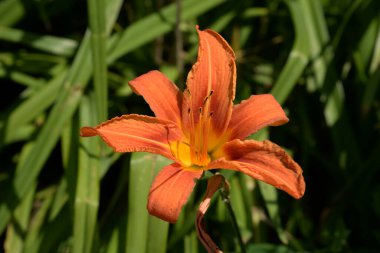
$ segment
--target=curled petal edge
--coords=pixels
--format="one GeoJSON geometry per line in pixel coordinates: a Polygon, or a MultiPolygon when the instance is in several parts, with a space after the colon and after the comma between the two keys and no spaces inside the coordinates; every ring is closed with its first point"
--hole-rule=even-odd
{"type": "Polygon", "coordinates": [[[206,193],[199,207],[196,218],[196,227],[197,235],[199,239],[209,253],[223,253],[214,242],[211,238],[206,231],[203,219],[210,205],[211,200],[216,191],[221,187],[224,182],[224,177],[220,175],[216,175],[210,178],[209,178],[207,186],[206,193]]]}

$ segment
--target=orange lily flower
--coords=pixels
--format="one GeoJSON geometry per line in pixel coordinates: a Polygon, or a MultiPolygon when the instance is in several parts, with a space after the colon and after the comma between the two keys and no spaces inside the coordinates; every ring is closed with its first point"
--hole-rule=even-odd
{"type": "Polygon", "coordinates": [[[158,71],[151,71],[133,80],[129,83],[135,93],[142,95],[154,113],[156,117],[132,114],[114,118],[95,127],[81,127],[81,136],[99,136],[117,152],[149,152],[162,155],[174,161],[171,165],[165,166],[155,178],[150,190],[147,207],[149,213],[173,224],[178,218],[183,205],[185,204],[197,181],[206,170],[223,169],[239,171],[283,190],[295,198],[303,197],[305,185],[300,166],[277,145],[269,141],[243,140],[248,136],[266,126],[277,126],[288,122],[287,116],[271,94],[255,95],[233,107],[233,101],[235,96],[236,76],[235,56],[233,51],[225,40],[217,33],[211,30],[202,31],[197,28],[199,40],[198,58],[187,77],[187,87],[183,93],[166,77],[158,71]]]}

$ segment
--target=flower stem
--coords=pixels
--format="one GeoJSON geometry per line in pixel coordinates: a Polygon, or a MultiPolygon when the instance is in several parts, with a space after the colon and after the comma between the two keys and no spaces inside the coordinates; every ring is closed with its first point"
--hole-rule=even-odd
{"type": "Polygon", "coordinates": [[[229,185],[225,178],[225,180],[223,184],[223,186],[220,190],[220,194],[222,198],[222,199],[226,206],[231,220],[236,233],[241,251],[241,253],[246,253],[245,245],[244,245],[241,234],[239,229],[234,211],[233,211],[229,195],[229,185]]]}

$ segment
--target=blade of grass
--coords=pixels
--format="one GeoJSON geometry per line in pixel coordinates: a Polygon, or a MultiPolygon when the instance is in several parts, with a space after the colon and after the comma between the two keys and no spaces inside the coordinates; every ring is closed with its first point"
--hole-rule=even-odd
{"type": "Polygon", "coordinates": [[[376,39],[375,38],[374,48],[369,70],[370,70],[370,73],[374,73],[378,68],[380,64],[380,23],[380,13],[377,18],[378,23],[376,39]]]}
{"type": "Polygon", "coordinates": [[[74,211],[75,197],[76,187],[77,183],[78,159],[79,141],[78,134],[80,130],[79,121],[79,112],[77,111],[72,117],[67,126],[63,130],[61,136],[61,144],[63,165],[65,170],[65,178],[67,182],[67,191],[69,199],[69,205],[70,211],[74,211]]]}
{"type": "Polygon", "coordinates": [[[126,226],[122,223],[124,222],[120,222],[115,226],[112,227],[114,228],[113,230],[110,238],[108,241],[108,243],[105,248],[104,252],[106,253],[125,252],[122,250],[126,247],[122,244],[126,241],[124,239],[125,237],[122,230],[121,226],[126,226]]]}
{"type": "Polygon", "coordinates": [[[236,231],[237,236],[236,236],[238,240],[235,240],[235,248],[238,249],[240,248],[241,252],[246,252],[245,247],[245,242],[251,238],[252,234],[252,230],[248,229],[248,221],[250,217],[251,212],[246,212],[243,190],[239,182],[239,175],[234,174],[236,175],[229,181],[231,189],[232,189],[229,193],[230,197],[230,201],[226,201],[226,200],[222,198],[223,202],[230,202],[230,206],[232,207],[229,212],[230,212],[230,222],[233,222],[233,217],[235,217],[236,223],[233,223],[236,231]],[[235,214],[232,217],[231,212],[235,214]]]}
{"type": "MultiPolygon", "coordinates": [[[[165,253],[167,250],[167,241],[169,229],[169,223],[159,219],[153,216],[149,216],[148,221],[148,234],[147,253],[165,253]]],[[[154,176],[166,165],[170,164],[169,160],[163,157],[159,156],[155,156],[154,171],[154,176]]]]}
{"type": "Polygon", "coordinates": [[[40,231],[42,239],[41,240],[41,245],[37,253],[65,252],[68,252],[68,249],[64,250],[64,245],[70,236],[71,228],[71,224],[67,224],[72,218],[70,210],[66,204],[57,215],[54,219],[50,220],[44,224],[45,226],[40,231]]]}
{"type": "Polygon", "coordinates": [[[47,120],[36,139],[33,149],[23,164],[19,164],[17,168],[18,174],[13,180],[13,188],[10,188],[7,195],[0,196],[1,200],[0,211],[0,231],[3,231],[12,211],[18,203],[21,198],[27,193],[43,166],[56,143],[66,122],[70,119],[76,109],[78,103],[81,96],[81,90],[87,83],[89,77],[90,69],[85,67],[90,65],[88,54],[88,36],[86,36],[82,44],[75,61],[67,78],[64,87],[59,96],[56,103],[51,112],[47,120]]]}
{"type": "Polygon", "coordinates": [[[48,220],[51,221],[55,219],[59,214],[67,203],[68,201],[67,186],[67,182],[66,178],[62,178],[58,185],[55,193],[54,196],[51,208],[49,214],[48,220]]]}
{"type": "Polygon", "coordinates": [[[155,157],[149,154],[143,153],[133,153],[131,159],[128,194],[127,235],[125,252],[146,252],[146,243],[148,239],[148,225],[149,215],[146,209],[146,202],[149,191],[150,185],[154,175],[154,161],[155,157]]]}
{"type": "Polygon", "coordinates": [[[376,71],[370,76],[369,80],[364,93],[362,100],[362,110],[367,114],[369,110],[372,105],[376,99],[376,95],[380,85],[380,64],[379,64],[376,71]]]}
{"type": "Polygon", "coordinates": [[[27,235],[25,242],[25,249],[30,253],[34,253],[40,252],[40,248],[42,244],[43,237],[41,232],[45,224],[45,220],[47,219],[49,209],[53,200],[53,195],[55,190],[54,186],[49,188],[47,188],[40,192],[37,192],[35,200],[39,204],[39,208],[35,212],[33,217],[30,223],[27,235]]]}
{"type": "Polygon", "coordinates": [[[35,190],[36,186],[34,185],[32,190],[27,193],[18,207],[15,209],[14,216],[11,223],[9,225],[7,230],[6,239],[4,245],[5,252],[14,253],[19,253],[24,252],[25,236],[27,234],[30,216],[32,212],[35,190]]]}
{"type": "MultiPolygon", "coordinates": [[[[96,238],[97,214],[99,203],[99,169],[100,167],[99,160],[95,154],[99,154],[101,144],[99,139],[92,138],[90,139],[80,139],[79,159],[76,190],[75,197],[74,213],[73,252],[80,253],[88,253],[94,251],[94,239],[96,238]]],[[[95,105],[90,103],[89,99],[83,98],[80,109],[80,125],[94,125],[97,118],[90,112],[94,112],[95,105]]]]}
{"type": "MultiPolygon", "coordinates": [[[[36,188],[36,184],[34,184],[29,192],[25,196],[22,200],[20,204],[15,210],[14,215],[11,222],[8,227],[7,232],[6,239],[4,245],[5,252],[23,252],[26,236],[29,226],[29,220],[32,213],[33,204],[36,188]]],[[[21,152],[20,158],[20,163],[24,162],[25,157],[28,155],[32,147],[32,143],[24,145],[24,146],[21,152]]]]}
{"type": "Polygon", "coordinates": [[[107,253],[118,252],[125,252],[126,247],[127,229],[128,219],[127,221],[128,211],[128,196],[128,188],[130,161],[130,155],[125,155],[121,158],[120,169],[117,179],[115,183],[116,187],[113,194],[99,223],[100,235],[103,240],[107,242],[105,249],[107,253]]]}
{"type": "Polygon", "coordinates": [[[49,82],[45,86],[40,92],[36,93],[18,106],[13,110],[10,113],[6,118],[4,129],[2,129],[3,137],[0,143],[0,146],[5,145],[3,144],[11,142],[15,135],[18,128],[24,125],[43,113],[55,100],[62,86],[62,83],[65,77],[66,72],[64,71],[60,73],[49,82]],[[33,110],[30,109],[33,108],[33,110]]]}
{"type": "MultiPolygon", "coordinates": [[[[373,20],[371,25],[377,25],[376,33],[374,36],[374,46],[370,48],[374,48],[371,56],[371,62],[369,66],[369,76],[364,93],[362,100],[362,108],[364,112],[368,112],[369,109],[375,99],[380,81],[380,20],[380,13],[378,17],[373,20]]],[[[365,50],[365,46],[370,46],[368,42],[367,45],[361,47],[365,50]]]]}
{"type": "Polygon", "coordinates": [[[245,211],[243,197],[242,190],[238,181],[238,177],[235,173],[235,175],[230,181],[229,179],[230,186],[232,190],[230,192],[231,205],[236,217],[237,223],[240,230],[246,230],[247,226],[246,227],[248,217],[247,216],[245,211]]]}
{"type": "Polygon", "coordinates": [[[308,63],[308,58],[306,54],[300,50],[295,46],[292,50],[283,70],[281,72],[271,91],[273,95],[280,104],[284,103],[294,88],[308,63]]]}
{"type": "Polygon", "coordinates": [[[25,7],[21,0],[5,0],[0,2],[0,25],[9,26],[11,26],[17,22],[24,16],[25,12],[25,7]]]}
{"type": "Polygon", "coordinates": [[[197,235],[195,231],[193,231],[193,232],[185,236],[184,243],[184,253],[198,253],[198,240],[197,235]]]}
{"type": "Polygon", "coordinates": [[[347,25],[353,14],[361,4],[362,4],[363,0],[355,0],[345,12],[345,13],[342,20],[339,25],[334,35],[331,43],[335,50],[337,48],[341,40],[343,34],[346,29],[347,29],[347,25]]]}
{"type": "Polygon", "coordinates": [[[278,196],[277,190],[272,186],[267,184],[260,181],[258,181],[260,189],[260,191],[262,195],[265,200],[265,205],[267,209],[270,218],[274,225],[280,240],[283,244],[287,244],[289,243],[289,239],[286,234],[286,233],[283,228],[281,223],[281,219],[279,211],[278,196]]]}
{"type": "MultiPolygon", "coordinates": [[[[64,82],[64,88],[59,95],[56,103],[49,115],[47,120],[36,139],[35,144],[30,154],[26,159],[25,164],[17,166],[18,175],[13,180],[12,184],[9,185],[8,194],[0,196],[0,233],[3,231],[11,215],[12,210],[16,207],[20,200],[29,190],[50,154],[66,124],[74,113],[78,105],[81,96],[81,92],[86,86],[91,74],[91,63],[89,55],[89,35],[86,33],[76,56],[68,74],[64,82]]],[[[115,9],[115,6],[120,6],[120,1],[117,0],[107,3],[107,8],[115,9]]],[[[111,25],[110,20],[114,20],[115,16],[107,16],[107,31],[110,31],[111,25]]]]}
{"type": "MultiPolygon", "coordinates": [[[[108,63],[113,62],[122,56],[140,46],[174,29],[176,17],[176,9],[175,2],[157,12],[146,17],[138,21],[131,25],[120,35],[120,39],[109,48],[108,63]],[[150,31],[148,32],[140,32],[142,31],[150,31]]],[[[207,1],[189,0],[184,0],[182,3],[182,21],[196,17],[202,14],[226,1],[224,0],[211,0],[207,1]]],[[[113,39],[117,39],[116,35],[113,39]]]]}
{"type": "Polygon", "coordinates": [[[168,164],[168,160],[159,156],[146,153],[134,153],[131,158],[128,197],[128,214],[127,218],[128,222],[127,229],[126,248],[126,252],[147,252],[165,252],[166,248],[166,239],[168,228],[168,224],[163,224],[156,221],[150,220],[146,207],[147,199],[151,183],[157,171],[164,166],[168,164]],[[152,251],[156,247],[161,251],[152,251]],[[158,232],[158,228],[164,229],[158,232]],[[151,241],[149,245],[145,242],[151,241]]]}
{"type": "Polygon", "coordinates": [[[64,56],[72,56],[74,53],[78,45],[77,41],[71,39],[65,38],[61,38],[54,36],[36,34],[28,32],[18,29],[6,27],[0,27],[0,40],[17,43],[23,44],[35,49],[43,51],[47,53],[64,56]]]}
{"type": "Polygon", "coordinates": [[[169,223],[152,216],[149,216],[148,221],[148,230],[147,253],[163,253],[167,252],[167,241],[169,229],[169,223]]]}
{"type": "Polygon", "coordinates": [[[286,1],[290,10],[293,21],[293,25],[295,26],[295,41],[286,63],[271,91],[271,92],[280,104],[283,104],[292,91],[303,72],[307,65],[309,61],[309,39],[306,35],[308,34],[307,28],[303,20],[304,19],[300,5],[298,1],[286,1]]]}
{"type": "Polygon", "coordinates": [[[0,77],[3,78],[8,78],[13,81],[22,85],[24,85],[31,88],[39,88],[45,83],[41,80],[35,78],[22,72],[12,69],[12,67],[6,67],[0,64],[0,77]]]}
{"type": "Polygon", "coordinates": [[[106,121],[108,114],[108,98],[107,75],[106,52],[106,35],[105,12],[105,5],[104,0],[87,0],[88,8],[88,13],[90,28],[92,60],[93,62],[93,81],[95,90],[97,105],[96,107],[99,121],[106,121]]]}

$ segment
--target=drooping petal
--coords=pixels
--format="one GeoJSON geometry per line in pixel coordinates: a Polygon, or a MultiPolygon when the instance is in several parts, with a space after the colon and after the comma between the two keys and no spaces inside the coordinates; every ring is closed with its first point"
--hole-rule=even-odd
{"type": "Polygon", "coordinates": [[[168,222],[175,223],[179,216],[182,208],[193,190],[197,180],[202,176],[203,170],[186,170],[181,168],[179,164],[170,164],[172,165],[165,166],[159,173],[154,180],[149,193],[147,208],[150,214],[168,222]]]}
{"type": "Polygon", "coordinates": [[[208,165],[208,169],[222,168],[240,171],[256,179],[263,181],[276,187],[277,188],[286,192],[297,199],[303,196],[305,189],[305,183],[302,174],[302,170],[298,164],[279,146],[269,141],[265,141],[261,142],[252,140],[243,141],[239,140],[235,140],[225,144],[223,150],[225,157],[216,160],[208,165]]]}
{"type": "Polygon", "coordinates": [[[159,118],[174,121],[179,127],[181,124],[181,112],[182,94],[176,85],[168,79],[165,75],[158,71],[151,71],[146,73],[129,82],[129,84],[135,93],[143,96],[145,100],[149,105],[151,109],[155,114],[159,118]]]}
{"type": "Polygon", "coordinates": [[[207,232],[204,223],[203,218],[209,207],[212,198],[216,191],[220,188],[224,181],[224,178],[220,175],[216,175],[209,178],[208,182],[205,196],[200,204],[196,218],[196,226],[197,236],[204,246],[209,253],[223,253],[214,242],[207,232]]]}
{"type": "Polygon", "coordinates": [[[189,115],[193,115],[195,125],[199,120],[200,110],[207,117],[211,115],[211,125],[216,135],[220,136],[226,129],[231,116],[233,101],[235,95],[236,77],[235,55],[233,51],[225,40],[217,33],[211,30],[200,31],[197,27],[199,38],[199,45],[197,62],[193,66],[187,77],[187,89],[184,93],[183,99],[182,114],[184,129],[189,130],[191,122],[189,115]]]}
{"type": "Polygon", "coordinates": [[[169,143],[176,140],[179,140],[183,137],[182,132],[173,122],[157,118],[140,115],[130,114],[132,115],[122,115],[124,116],[114,118],[101,124],[96,127],[81,127],[81,136],[87,137],[99,135],[105,142],[117,152],[140,152],[138,151],[160,154],[170,159],[175,159],[171,151],[169,143]]]}
{"type": "Polygon", "coordinates": [[[228,140],[239,139],[244,139],[262,128],[268,126],[278,126],[287,123],[289,120],[286,115],[282,108],[271,94],[264,94],[262,95],[252,95],[249,99],[242,101],[239,105],[234,106],[230,122],[228,128],[228,140]]]}

